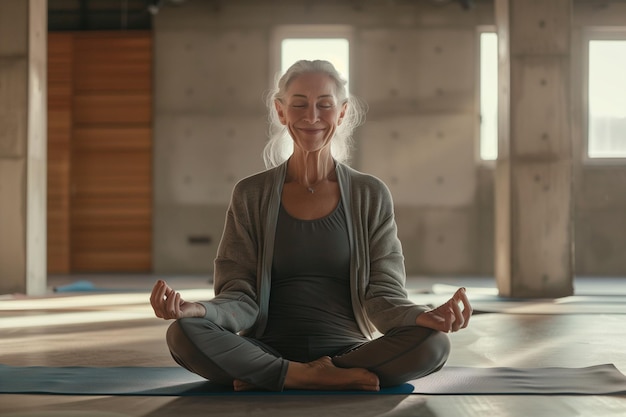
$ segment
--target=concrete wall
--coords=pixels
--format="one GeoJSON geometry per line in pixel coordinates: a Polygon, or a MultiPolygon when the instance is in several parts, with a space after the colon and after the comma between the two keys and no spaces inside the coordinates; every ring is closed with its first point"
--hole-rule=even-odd
{"type": "Polygon", "coordinates": [[[15,293],[25,293],[29,295],[42,295],[46,289],[46,150],[47,136],[46,99],[47,93],[46,68],[46,12],[47,2],[43,0],[2,0],[0,4],[0,294],[15,293]]]}
{"type": "MultiPolygon", "coordinates": [[[[579,0],[575,3],[572,40],[574,45],[572,79],[572,104],[575,123],[572,130],[574,145],[575,166],[574,190],[576,198],[575,228],[576,240],[576,275],[593,275],[622,276],[626,275],[626,160],[595,163],[584,159],[585,121],[585,73],[586,69],[584,44],[586,33],[590,28],[619,28],[626,31],[626,2],[620,1],[597,3],[579,0]]],[[[626,140],[626,131],[622,140],[626,140]]]]}
{"type": "MultiPolygon", "coordinates": [[[[348,25],[353,29],[351,91],[369,103],[368,122],[357,131],[357,148],[351,164],[356,168],[377,175],[388,184],[395,198],[398,225],[410,275],[493,275],[493,167],[477,163],[477,26],[494,24],[492,1],[479,0],[471,10],[463,10],[459,4],[422,1],[364,1],[356,2],[279,0],[263,2],[244,0],[217,2],[188,0],[180,5],[166,4],[155,17],[155,143],[154,270],[158,273],[190,273],[211,271],[231,190],[236,180],[263,169],[260,154],[266,138],[266,111],[262,100],[271,78],[272,33],[280,25],[309,24],[348,25]]],[[[577,274],[626,275],[626,257],[620,256],[619,247],[626,247],[626,166],[585,166],[578,164],[576,240],[577,274]]],[[[620,2],[610,3],[603,9],[591,8],[577,2],[575,13],[593,17],[596,24],[610,18],[612,24],[626,25],[626,15],[620,2]],[[625,22],[614,22],[619,12],[625,22]]],[[[574,140],[581,140],[581,113],[575,114],[574,140]]],[[[580,84],[574,75],[572,96],[581,97],[580,84]]],[[[577,18],[575,32],[589,22],[577,18]]],[[[578,56],[581,48],[575,36],[574,43],[578,56]]],[[[575,108],[582,109],[581,103],[574,100],[575,108]]]]}

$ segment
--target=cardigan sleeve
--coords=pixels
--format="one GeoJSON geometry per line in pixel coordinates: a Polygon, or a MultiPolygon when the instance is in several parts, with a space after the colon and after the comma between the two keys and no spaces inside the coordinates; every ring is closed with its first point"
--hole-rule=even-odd
{"type": "Polygon", "coordinates": [[[407,293],[405,288],[406,276],[401,243],[398,237],[391,194],[388,189],[383,183],[379,182],[379,189],[369,197],[370,206],[366,217],[368,222],[366,238],[368,239],[369,255],[369,275],[363,303],[368,318],[382,334],[396,327],[415,325],[417,316],[430,308],[417,305],[408,299],[407,293]]]}
{"type": "Polygon", "coordinates": [[[257,270],[258,244],[256,239],[257,233],[251,225],[255,214],[258,210],[252,211],[243,197],[246,194],[238,184],[233,192],[233,196],[227,213],[224,230],[214,265],[214,287],[216,295],[214,299],[202,303],[206,309],[206,318],[234,333],[251,328],[257,319],[259,309],[257,301],[257,270]]]}

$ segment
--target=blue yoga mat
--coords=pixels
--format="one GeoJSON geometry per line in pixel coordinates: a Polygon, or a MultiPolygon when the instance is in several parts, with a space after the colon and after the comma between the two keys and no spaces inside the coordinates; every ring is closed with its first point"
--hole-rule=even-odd
{"type": "Polygon", "coordinates": [[[179,367],[16,367],[0,365],[0,394],[51,394],[74,395],[128,395],[151,396],[199,396],[222,395],[286,395],[327,394],[406,394],[412,392],[413,386],[409,384],[384,389],[375,393],[363,391],[323,391],[289,390],[281,392],[255,391],[235,392],[231,388],[214,384],[199,376],[179,367]]]}
{"type": "Polygon", "coordinates": [[[567,395],[606,395],[626,393],[626,377],[613,365],[605,364],[583,368],[503,368],[445,367],[437,373],[396,387],[386,388],[374,393],[361,391],[321,391],[287,390],[278,393],[262,391],[235,392],[228,388],[217,386],[179,367],[20,367],[0,365],[0,394],[110,395],[163,396],[257,395],[386,395],[427,394],[431,395],[498,394],[567,395]]]}

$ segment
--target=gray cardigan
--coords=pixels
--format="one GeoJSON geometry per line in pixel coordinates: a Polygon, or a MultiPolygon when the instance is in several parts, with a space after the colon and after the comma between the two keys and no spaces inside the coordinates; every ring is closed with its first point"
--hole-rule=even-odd
{"type": "MultiPolygon", "coordinates": [[[[267,320],[275,233],[287,163],[243,179],[235,186],[227,213],[225,227],[215,262],[214,279],[215,299],[201,303],[206,307],[206,318],[231,331],[255,337],[263,335],[267,320]]],[[[428,308],[416,305],[406,298],[404,260],[395,222],[391,195],[385,184],[373,176],[361,173],[341,163],[337,163],[336,170],[346,215],[351,254],[350,275],[352,306],[359,327],[366,337],[371,339],[376,329],[383,334],[394,327],[415,325],[416,317],[428,308]]]]}

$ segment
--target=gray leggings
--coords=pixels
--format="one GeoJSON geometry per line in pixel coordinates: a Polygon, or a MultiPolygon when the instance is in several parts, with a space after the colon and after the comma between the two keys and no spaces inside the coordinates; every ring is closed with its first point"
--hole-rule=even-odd
{"type": "MultiPolygon", "coordinates": [[[[279,391],[283,389],[289,361],[283,358],[271,347],[255,339],[237,335],[203,318],[188,318],[178,320],[171,325],[167,332],[167,342],[171,353],[176,362],[190,371],[218,384],[232,386],[233,380],[237,379],[268,390],[279,391]]],[[[332,358],[334,365],[343,368],[364,368],[378,375],[381,387],[398,385],[413,379],[423,377],[440,369],[448,358],[450,347],[448,336],[444,333],[417,326],[407,326],[394,329],[379,338],[364,343],[332,358]]]]}

